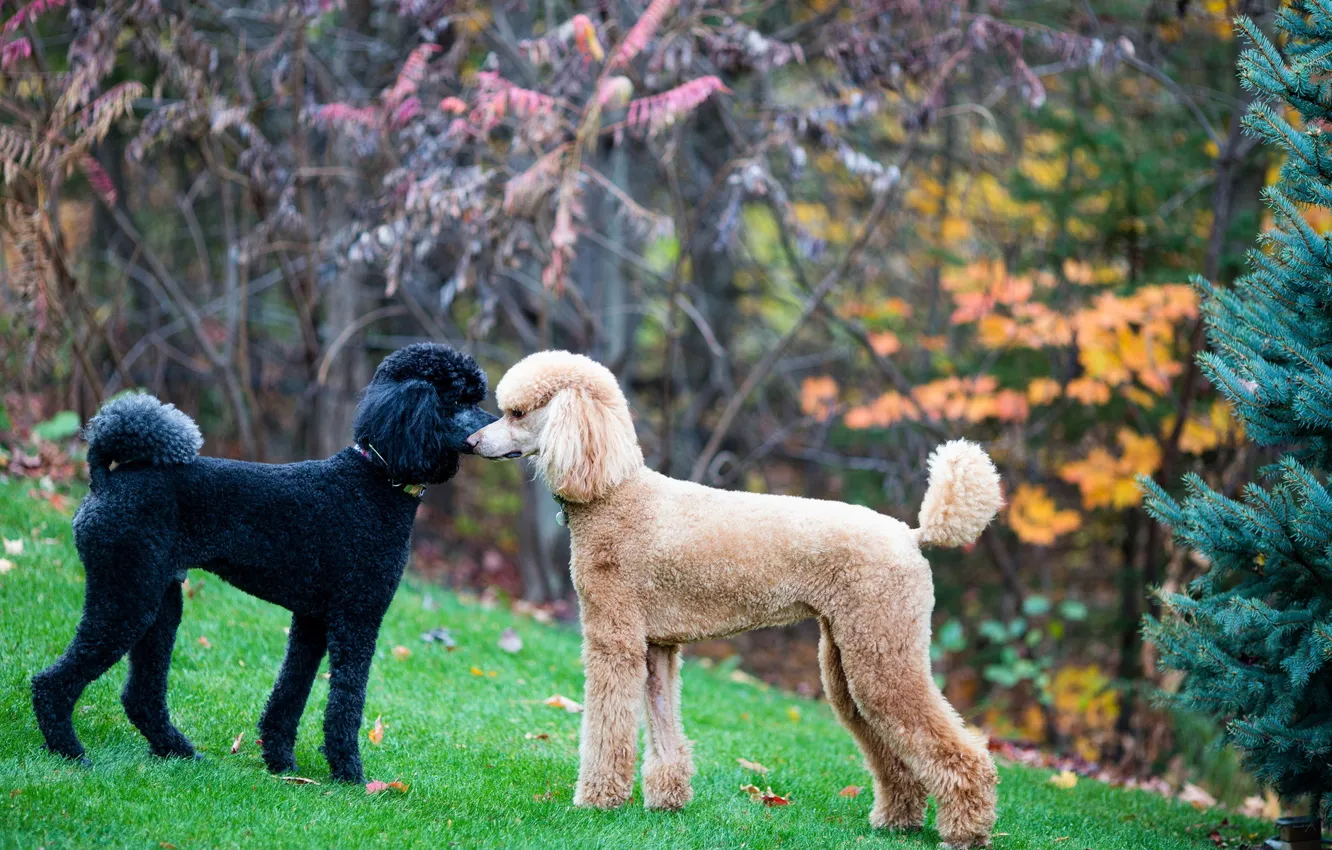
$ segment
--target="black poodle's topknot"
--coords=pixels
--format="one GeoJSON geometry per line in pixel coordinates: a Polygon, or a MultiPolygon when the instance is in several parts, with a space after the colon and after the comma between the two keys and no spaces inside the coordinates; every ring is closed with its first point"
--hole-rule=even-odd
{"type": "Polygon", "coordinates": [[[384,359],[376,371],[374,380],[396,382],[423,380],[433,385],[442,397],[466,404],[478,404],[486,398],[487,380],[484,372],[470,355],[455,350],[445,345],[433,343],[416,343],[397,350],[384,359]]]}

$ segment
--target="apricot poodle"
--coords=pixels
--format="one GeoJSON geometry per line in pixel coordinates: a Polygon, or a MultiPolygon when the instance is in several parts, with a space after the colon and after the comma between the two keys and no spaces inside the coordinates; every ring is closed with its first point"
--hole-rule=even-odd
{"type": "Polygon", "coordinates": [[[691,800],[692,750],[680,723],[679,645],[817,617],[822,631],[820,659],[828,699],[865,754],[874,787],[873,827],[917,830],[923,825],[927,794],[937,797],[937,829],[948,847],[985,846],[996,818],[996,770],[984,744],[968,731],[932,681],[929,653],[934,587],[922,546],[959,546],[974,542],[1001,507],[999,476],[983,449],[962,440],[941,445],[929,459],[929,482],[917,528],[864,507],[802,498],[724,491],[669,478],[646,468],[625,398],[610,370],[583,356],[561,351],[533,353],[509,370],[495,389],[503,417],[468,438],[475,454],[492,459],[533,456],[538,470],[561,502],[572,534],[572,577],[578,593],[584,638],[586,693],[575,804],[615,808],[632,796],[640,706],[646,705],[648,737],[643,770],[644,801],[649,808],[678,809],[691,800]]]}

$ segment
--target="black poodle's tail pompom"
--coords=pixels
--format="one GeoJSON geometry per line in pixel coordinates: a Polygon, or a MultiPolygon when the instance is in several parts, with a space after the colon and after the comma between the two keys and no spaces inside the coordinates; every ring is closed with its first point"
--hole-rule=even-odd
{"type": "Polygon", "coordinates": [[[354,433],[356,442],[385,463],[387,477],[398,483],[436,483],[446,480],[456,472],[457,455],[445,447],[445,413],[434,385],[426,380],[413,379],[398,382],[374,381],[367,387],[355,416],[354,433]]]}
{"type": "Polygon", "coordinates": [[[87,458],[94,488],[101,484],[112,463],[147,463],[155,465],[170,465],[188,463],[196,457],[204,441],[195,421],[171,404],[165,404],[149,394],[127,394],[107,402],[87,425],[83,433],[89,447],[87,458]]]}

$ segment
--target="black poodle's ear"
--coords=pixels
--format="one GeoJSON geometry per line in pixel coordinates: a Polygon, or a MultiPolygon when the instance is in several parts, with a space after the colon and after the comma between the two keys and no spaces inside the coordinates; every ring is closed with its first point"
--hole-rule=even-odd
{"type": "Polygon", "coordinates": [[[374,380],[366,389],[355,416],[354,433],[357,443],[385,463],[388,477],[399,484],[436,483],[449,479],[458,469],[458,455],[445,444],[446,415],[434,385],[425,380],[414,379],[403,381],[374,380]]]}

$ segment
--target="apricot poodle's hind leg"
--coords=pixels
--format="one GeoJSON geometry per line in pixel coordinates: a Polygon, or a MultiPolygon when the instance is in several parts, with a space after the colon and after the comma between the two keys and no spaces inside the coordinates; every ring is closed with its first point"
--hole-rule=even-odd
{"type": "Polygon", "coordinates": [[[579,775],[574,798],[574,805],[613,809],[627,802],[632,795],[639,713],[646,683],[646,642],[641,624],[622,611],[601,612],[595,606],[585,605],[583,609],[585,686],[584,712],[581,733],[579,775]]]}
{"type": "Polygon", "coordinates": [[[905,764],[891,750],[886,739],[871,727],[854,702],[847,683],[840,652],[832,638],[831,627],[826,618],[820,618],[820,662],[824,687],[828,700],[843,723],[852,734],[863,753],[873,781],[874,801],[870,816],[870,824],[876,828],[915,830],[923,827],[927,797],[925,788],[905,764]]]}
{"type": "Polygon", "coordinates": [[[694,797],[690,781],[694,773],[690,743],[683,731],[680,702],[681,681],[680,670],[681,660],[679,646],[648,645],[647,652],[646,712],[647,720],[647,741],[643,769],[643,787],[646,808],[674,810],[682,808],[694,797]]]}
{"type": "Polygon", "coordinates": [[[908,623],[929,623],[925,616],[885,623],[882,592],[866,593],[862,602],[848,605],[831,617],[832,635],[840,654],[849,690],[860,712],[937,801],[937,828],[946,848],[987,847],[996,817],[997,771],[983,743],[966,731],[960,719],[939,691],[930,674],[927,638],[908,623]]]}

